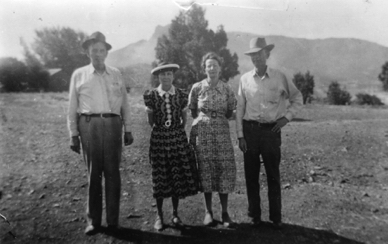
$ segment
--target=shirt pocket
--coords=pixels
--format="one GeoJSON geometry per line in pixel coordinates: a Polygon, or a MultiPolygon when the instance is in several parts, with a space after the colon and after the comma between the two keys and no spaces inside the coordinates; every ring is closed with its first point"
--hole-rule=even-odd
{"type": "Polygon", "coordinates": [[[267,98],[268,96],[268,102],[274,104],[278,104],[280,100],[281,96],[281,90],[277,87],[272,87],[268,89],[267,98]]]}
{"type": "Polygon", "coordinates": [[[122,86],[120,82],[118,81],[114,81],[110,84],[111,94],[112,92],[113,96],[118,97],[120,97],[122,93],[121,92],[121,88],[122,86]]]}

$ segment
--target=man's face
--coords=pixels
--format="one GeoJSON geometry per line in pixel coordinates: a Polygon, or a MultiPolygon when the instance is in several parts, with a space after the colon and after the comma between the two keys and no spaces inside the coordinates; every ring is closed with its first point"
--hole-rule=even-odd
{"type": "Polygon", "coordinates": [[[94,66],[99,67],[103,65],[108,53],[108,52],[104,43],[100,42],[96,42],[98,43],[91,44],[88,48],[88,50],[87,54],[91,61],[94,66]]]}
{"type": "Polygon", "coordinates": [[[256,68],[260,68],[266,65],[266,62],[269,56],[269,52],[265,49],[263,49],[258,52],[251,55],[251,60],[253,64],[256,68]]]}

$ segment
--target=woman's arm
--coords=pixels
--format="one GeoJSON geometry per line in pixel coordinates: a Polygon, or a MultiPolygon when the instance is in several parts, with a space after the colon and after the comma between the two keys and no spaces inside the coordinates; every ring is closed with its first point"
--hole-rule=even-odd
{"type": "Polygon", "coordinates": [[[228,119],[231,118],[233,114],[233,110],[227,110],[226,115],[225,113],[225,117],[228,119]]]}
{"type": "Polygon", "coordinates": [[[198,117],[198,110],[196,109],[190,109],[191,111],[192,118],[194,119],[198,117]]]}
{"type": "Polygon", "coordinates": [[[149,112],[147,113],[148,117],[148,122],[151,127],[153,127],[154,123],[154,113],[153,112],[149,112]]]}

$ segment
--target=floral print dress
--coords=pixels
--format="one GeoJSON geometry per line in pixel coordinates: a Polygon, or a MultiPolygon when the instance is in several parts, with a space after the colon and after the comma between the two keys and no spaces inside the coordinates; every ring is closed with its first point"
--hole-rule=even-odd
{"type": "Polygon", "coordinates": [[[189,98],[189,109],[197,109],[198,113],[198,117],[194,119],[190,136],[190,142],[194,147],[198,163],[199,177],[203,192],[209,192],[230,193],[234,190],[236,179],[236,165],[234,156],[234,152],[230,136],[229,123],[225,115],[228,110],[234,110],[236,106],[236,98],[230,86],[220,80],[215,88],[211,88],[206,79],[193,85],[189,98]]]}

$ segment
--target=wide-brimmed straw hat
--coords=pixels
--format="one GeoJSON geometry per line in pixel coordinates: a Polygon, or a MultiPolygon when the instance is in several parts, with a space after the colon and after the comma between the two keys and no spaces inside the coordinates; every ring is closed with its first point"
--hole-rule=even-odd
{"type": "Polygon", "coordinates": [[[152,68],[151,74],[156,75],[157,75],[162,72],[168,71],[172,71],[174,72],[180,68],[181,67],[177,64],[171,64],[161,61],[159,61],[157,65],[158,66],[153,69],[152,68]]]}
{"type": "Polygon", "coordinates": [[[247,55],[251,55],[260,51],[263,49],[266,49],[270,51],[274,48],[274,45],[272,44],[267,45],[265,38],[261,37],[257,37],[250,40],[250,50],[244,53],[247,55]]]}
{"type": "Polygon", "coordinates": [[[108,51],[109,50],[113,47],[108,43],[106,41],[105,35],[100,32],[96,31],[98,32],[95,32],[88,37],[87,38],[83,43],[82,46],[82,48],[86,50],[92,42],[93,43],[100,42],[104,43],[108,51]]]}

